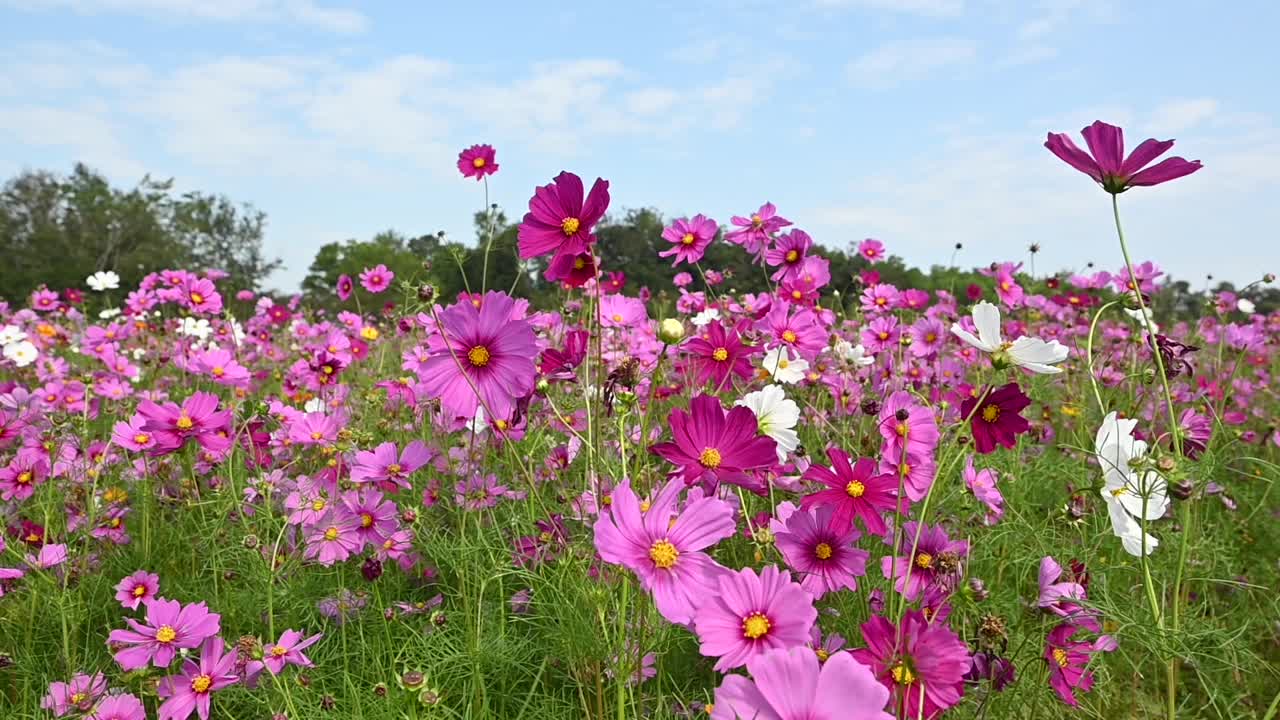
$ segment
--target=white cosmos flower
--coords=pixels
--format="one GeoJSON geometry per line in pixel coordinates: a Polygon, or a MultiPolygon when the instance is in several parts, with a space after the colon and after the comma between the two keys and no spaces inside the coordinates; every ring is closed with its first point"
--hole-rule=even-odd
{"type": "Polygon", "coordinates": [[[1156,333],[1160,333],[1160,327],[1154,320],[1154,316],[1150,308],[1145,308],[1145,321],[1144,318],[1144,309],[1131,309],[1125,308],[1124,312],[1136,321],[1137,321],[1144,331],[1146,330],[1146,322],[1149,321],[1151,330],[1156,333]]]}
{"type": "Polygon", "coordinates": [[[27,340],[20,340],[3,346],[3,356],[10,361],[17,367],[24,367],[34,362],[38,356],[38,351],[34,344],[27,340]]]}
{"type": "Polygon", "coordinates": [[[1169,503],[1166,481],[1154,470],[1136,471],[1133,465],[1145,457],[1148,447],[1145,441],[1135,439],[1132,434],[1136,426],[1136,420],[1121,420],[1114,411],[1106,416],[1095,437],[1095,451],[1104,474],[1104,493],[1109,494],[1130,516],[1151,521],[1163,518],[1169,503]]]}
{"type": "Polygon", "coordinates": [[[736,406],[746,407],[754,413],[757,419],[759,432],[775,440],[779,462],[785,462],[787,455],[795,450],[799,443],[798,436],[794,428],[798,422],[800,413],[798,405],[793,401],[785,397],[785,392],[781,386],[771,384],[758,391],[749,393],[735,403],[736,406]]]}
{"type": "Polygon", "coordinates": [[[1107,506],[1109,515],[1112,525],[1114,535],[1119,538],[1125,551],[1131,555],[1138,557],[1151,554],[1159,545],[1159,541],[1156,537],[1144,532],[1139,522],[1130,515],[1119,501],[1104,489],[1101,494],[1107,506]]]}
{"type": "Polygon", "coordinates": [[[121,310],[117,308],[106,308],[99,312],[98,317],[101,319],[108,320],[121,315],[121,310]]]}
{"type": "Polygon", "coordinates": [[[785,384],[794,384],[803,380],[809,367],[808,362],[798,356],[792,357],[788,348],[783,344],[766,352],[761,363],[762,369],[766,372],[777,382],[785,384]]]}
{"type": "Polygon", "coordinates": [[[208,338],[211,331],[211,327],[209,321],[203,318],[197,319],[190,317],[185,317],[177,330],[178,334],[194,337],[202,341],[208,338]]]}
{"type": "Polygon", "coordinates": [[[86,283],[90,289],[98,292],[102,292],[119,288],[120,278],[114,271],[99,271],[94,273],[86,279],[86,283]]]}
{"type": "Polygon", "coordinates": [[[13,325],[7,325],[0,329],[0,346],[4,346],[18,342],[27,338],[27,334],[20,328],[13,325]]]}
{"type": "Polygon", "coordinates": [[[874,363],[874,357],[867,353],[865,347],[861,344],[855,345],[844,339],[840,339],[835,342],[832,348],[835,355],[855,365],[864,367],[874,363]]]}
{"type": "Polygon", "coordinates": [[[698,327],[702,327],[720,318],[720,314],[717,308],[708,308],[696,314],[691,318],[691,322],[698,327]]]}
{"type": "Polygon", "coordinates": [[[1061,368],[1051,367],[1067,359],[1069,350],[1055,339],[1048,342],[1038,338],[1023,335],[1011,343],[1002,340],[999,308],[984,300],[972,308],[972,318],[978,333],[977,337],[967,331],[957,322],[951,326],[951,332],[968,344],[985,352],[1001,355],[1011,363],[1042,374],[1054,374],[1062,372],[1061,368]]]}
{"type": "Polygon", "coordinates": [[[1252,301],[1241,297],[1237,302],[1237,309],[1244,314],[1251,315],[1255,313],[1256,307],[1252,301]]]}
{"type": "Polygon", "coordinates": [[[304,405],[304,410],[309,413],[318,412],[325,412],[328,408],[326,403],[323,399],[316,397],[308,400],[304,405]]]}

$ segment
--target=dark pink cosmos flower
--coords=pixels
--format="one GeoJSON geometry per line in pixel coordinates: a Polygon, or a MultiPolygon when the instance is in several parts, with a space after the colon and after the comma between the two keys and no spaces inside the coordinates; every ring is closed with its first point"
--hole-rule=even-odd
{"type": "Polygon", "coordinates": [[[331,511],[308,529],[305,537],[306,545],[304,557],[316,560],[321,566],[330,566],[337,562],[342,562],[361,550],[364,544],[359,534],[359,520],[343,512],[331,511]]]}
{"type": "Polygon", "coordinates": [[[596,279],[597,271],[596,259],[591,252],[587,250],[577,254],[563,253],[557,253],[548,264],[544,276],[548,281],[564,283],[566,287],[575,288],[581,287],[596,279]]]}
{"type": "Polygon", "coordinates": [[[794,230],[779,236],[775,244],[765,254],[764,258],[767,265],[778,268],[771,277],[773,281],[780,282],[799,275],[804,268],[808,253],[812,245],[812,238],[802,230],[794,230]]]}
{"type": "Polygon", "coordinates": [[[1153,186],[1197,172],[1202,166],[1201,161],[1188,161],[1181,157],[1171,157],[1149,167],[1150,163],[1174,146],[1174,140],[1159,141],[1147,138],[1125,158],[1123,132],[1121,128],[1098,121],[1080,131],[1089,149],[1088,154],[1076,146],[1066,133],[1049,133],[1045,145],[1052,153],[1077,170],[1090,176],[1109,193],[1119,194],[1134,186],[1153,186]]]}
{"type": "Polygon", "coordinates": [[[750,359],[755,353],[755,348],[744,343],[736,330],[731,329],[727,330],[718,321],[707,325],[706,336],[688,339],[680,349],[689,356],[689,361],[695,371],[696,382],[702,386],[709,381],[714,382],[716,391],[723,389],[731,376],[735,375],[745,380],[752,376],[753,370],[750,359]]]}
{"type": "Polygon", "coordinates": [[[478,181],[489,175],[495,174],[499,167],[495,160],[496,154],[494,148],[487,144],[475,144],[461,151],[458,157],[457,166],[461,174],[465,177],[473,177],[478,181]]]}
{"type": "Polygon", "coordinates": [[[395,442],[384,442],[371,451],[359,451],[352,466],[350,480],[355,483],[380,482],[389,482],[399,487],[407,489],[411,487],[408,477],[414,472],[428,463],[432,456],[431,452],[422,441],[416,440],[411,442],[398,454],[395,442]]]}
{"type": "Polygon", "coordinates": [[[754,490],[755,484],[746,473],[773,467],[777,462],[775,441],[767,436],[759,436],[756,416],[748,407],[735,406],[726,413],[719,400],[713,396],[701,394],[691,400],[690,414],[678,409],[672,411],[670,418],[673,441],[652,445],[650,451],[679,466],[675,474],[689,484],[707,479],[713,486],[721,482],[739,484],[754,490]]]}
{"type": "Polygon", "coordinates": [[[538,365],[538,372],[550,381],[574,381],[577,377],[575,371],[582,363],[586,356],[590,334],[582,330],[569,331],[564,337],[564,349],[549,348],[544,350],[538,365]]]}
{"type": "Polygon", "coordinates": [[[232,414],[230,410],[218,411],[219,397],[208,392],[196,392],[184,400],[181,406],[171,402],[160,405],[150,400],[142,400],[137,409],[138,415],[145,419],[141,429],[152,435],[156,444],[156,452],[162,454],[175,452],[183,447],[188,440],[194,439],[204,449],[210,452],[221,452],[230,446],[230,429],[232,414]]]}
{"type": "Polygon", "coordinates": [[[1091,656],[1095,649],[1095,643],[1071,639],[1080,628],[1078,625],[1068,622],[1059,625],[1051,631],[1046,640],[1044,656],[1049,669],[1049,684],[1064,703],[1075,708],[1078,704],[1075,692],[1084,693],[1090,691],[1094,680],[1093,673],[1087,671],[1091,656]]]}
{"type": "Polygon", "coordinates": [[[131,610],[136,610],[139,605],[149,603],[156,598],[159,591],[159,575],[140,570],[122,579],[115,587],[116,591],[115,598],[122,606],[131,610]]]}
{"type": "Polygon", "coordinates": [[[1016,382],[1011,382],[977,397],[969,397],[961,404],[961,416],[970,418],[975,450],[981,454],[992,453],[998,445],[1008,448],[1015,448],[1017,435],[1028,431],[1030,426],[1028,421],[1019,414],[1032,402],[1021,390],[1016,382]]]}
{"type": "Polygon", "coordinates": [[[749,217],[733,216],[730,222],[736,227],[725,235],[725,240],[741,246],[750,254],[760,254],[772,241],[772,235],[785,227],[792,225],[790,221],[778,215],[775,206],[771,203],[766,203],[749,217]]]}
{"type": "Polygon", "coordinates": [[[239,679],[235,672],[237,652],[233,650],[224,652],[224,642],[215,636],[203,645],[198,662],[189,659],[184,661],[181,673],[163,678],[157,686],[158,695],[165,699],[158,710],[158,720],[186,720],[194,710],[201,720],[208,720],[210,713],[210,698],[212,693],[237,683],[239,679]]]}
{"type": "Polygon", "coordinates": [[[858,250],[859,254],[869,262],[874,264],[884,259],[886,254],[883,243],[875,239],[867,238],[859,244],[858,250]]]}
{"type": "MultiPolygon", "coordinates": [[[[908,601],[914,601],[927,590],[936,586],[947,588],[958,577],[960,560],[967,556],[969,548],[968,541],[949,539],[944,529],[940,526],[921,525],[913,521],[904,524],[902,551],[906,554],[898,556],[886,556],[881,558],[881,570],[884,578],[893,580],[895,590],[905,595],[908,601]],[[915,552],[911,555],[913,544],[915,552]]],[[[892,545],[893,537],[886,537],[886,543],[892,545]]]]}
{"type": "Polygon", "coordinates": [[[672,243],[672,247],[657,254],[661,257],[676,256],[672,266],[678,265],[682,262],[693,264],[701,260],[706,249],[714,239],[719,229],[717,222],[699,213],[692,218],[681,218],[674,221],[672,225],[663,230],[662,238],[672,243]]]}
{"type": "Polygon", "coordinates": [[[447,410],[457,416],[471,418],[482,403],[490,420],[511,418],[517,400],[532,393],[536,374],[535,361],[537,350],[534,332],[528,320],[515,317],[516,301],[504,293],[490,290],[479,302],[459,302],[439,312],[439,326],[426,343],[430,354],[419,373],[427,396],[438,398],[447,410]]]}
{"type": "Polygon", "coordinates": [[[183,293],[180,297],[180,303],[194,313],[214,315],[221,313],[223,308],[223,302],[212,281],[207,278],[192,278],[187,284],[183,293]]]}
{"type": "Polygon", "coordinates": [[[336,292],[339,300],[345,302],[350,298],[354,289],[354,283],[350,275],[342,274],[338,279],[336,286],[336,292]]]}
{"type": "Polygon", "coordinates": [[[125,671],[140,669],[151,663],[160,668],[168,668],[179,649],[199,647],[206,639],[217,635],[220,630],[220,614],[210,613],[204,602],[182,605],[178,601],[156,598],[146,606],[146,624],[140,623],[130,618],[124,619],[131,629],[116,629],[109,633],[110,644],[124,646],[115,652],[115,659],[125,671]]]}
{"type": "Polygon", "coordinates": [[[285,630],[276,644],[263,647],[263,658],[259,664],[274,675],[278,675],[288,665],[295,665],[301,667],[310,667],[314,664],[302,651],[313,645],[322,638],[322,634],[317,634],[307,637],[295,630],[285,630]]]}
{"type": "Polygon", "coordinates": [[[48,710],[56,717],[88,712],[107,691],[108,687],[106,677],[100,673],[96,673],[91,676],[78,672],[69,682],[50,682],[47,693],[41,701],[41,708],[48,710]]]}
{"type": "Polygon", "coordinates": [[[829,489],[806,495],[801,502],[801,507],[807,510],[816,507],[833,507],[832,526],[839,529],[852,527],[854,518],[861,518],[869,534],[883,536],[888,528],[881,515],[894,509],[898,480],[895,475],[877,473],[875,460],[861,458],[851,465],[849,455],[841,449],[833,447],[826,451],[831,464],[830,468],[814,463],[805,472],[802,478],[821,483],[829,489]]]}
{"type": "Polygon", "coordinates": [[[573,257],[587,252],[596,239],[591,231],[607,210],[610,200],[607,181],[597,178],[584,202],[584,186],[580,177],[570,172],[561,172],[550,184],[538,187],[529,202],[529,209],[518,228],[518,245],[521,259],[528,259],[554,253],[557,257],[564,256],[573,257]]]}
{"type": "Polygon", "coordinates": [[[682,510],[677,508],[684,485],[676,478],[665,485],[651,503],[643,505],[627,481],[620,483],[609,496],[608,511],[602,511],[594,526],[595,547],[605,562],[622,565],[636,574],[644,588],[653,594],[654,604],[665,619],[676,624],[689,624],[699,601],[715,592],[718,575],[728,572],[703,551],[725,538],[733,536],[735,528],[735,508],[722,500],[705,496],[689,501],[682,510]]]}
{"type": "Polygon", "coordinates": [[[373,294],[379,294],[386,290],[395,277],[395,273],[387,268],[384,264],[380,264],[375,267],[365,269],[361,272],[360,277],[361,285],[369,292],[373,294]]]}
{"type": "Polygon", "coordinates": [[[847,589],[853,591],[857,590],[857,578],[865,575],[869,552],[853,546],[861,535],[853,525],[842,525],[834,521],[837,508],[830,506],[821,506],[813,510],[794,510],[784,519],[779,507],[779,522],[771,523],[776,545],[789,566],[802,576],[801,587],[819,600],[827,593],[847,589]]]}
{"type": "Polygon", "coordinates": [[[945,624],[931,624],[922,611],[910,609],[903,618],[900,629],[878,614],[861,626],[866,648],[852,650],[854,658],[871,667],[878,680],[891,691],[890,710],[895,717],[932,719],[959,702],[964,692],[963,677],[970,667],[969,653],[965,644],[945,624]]]}

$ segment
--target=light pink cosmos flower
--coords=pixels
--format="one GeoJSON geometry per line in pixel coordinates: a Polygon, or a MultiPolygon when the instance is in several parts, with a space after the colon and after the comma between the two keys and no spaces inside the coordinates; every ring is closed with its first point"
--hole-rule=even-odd
{"type": "Polygon", "coordinates": [[[791,580],[790,573],[770,564],[758,573],[752,568],[720,574],[715,592],[704,596],[694,615],[694,627],[701,643],[700,652],[703,656],[719,658],[713,669],[723,672],[739,667],[769,650],[803,647],[808,640],[817,615],[813,596],[791,580]]]}
{"type": "Polygon", "coordinates": [[[41,701],[41,708],[50,711],[56,717],[82,713],[92,709],[97,700],[105,694],[108,688],[107,680],[103,674],[95,672],[92,676],[78,673],[68,682],[50,682],[47,693],[41,701]]]}
{"type": "Polygon", "coordinates": [[[876,239],[868,238],[859,243],[858,253],[870,263],[874,264],[884,259],[886,255],[883,243],[876,239]]]}
{"type": "Polygon", "coordinates": [[[124,671],[138,670],[151,663],[160,668],[169,667],[179,648],[193,649],[220,632],[220,615],[209,612],[206,604],[202,602],[182,606],[178,601],[157,598],[146,605],[146,624],[140,623],[130,618],[124,619],[131,629],[113,629],[108,638],[109,644],[124,646],[116,651],[114,658],[124,671]]]}
{"type": "Polygon", "coordinates": [[[752,679],[739,675],[727,675],[717,690],[710,720],[868,720],[894,720],[883,710],[889,699],[889,691],[877,681],[870,668],[859,662],[848,652],[836,652],[820,664],[817,654],[805,647],[771,650],[746,661],[752,679]]]}
{"type": "Polygon", "coordinates": [[[702,599],[715,592],[717,576],[727,571],[703,551],[725,538],[732,536],[735,530],[735,511],[731,505],[717,498],[701,497],[688,503],[681,511],[677,509],[684,482],[674,479],[667,482],[647,508],[642,505],[628,481],[623,481],[612,492],[608,512],[602,512],[594,526],[595,547],[605,562],[622,565],[636,574],[644,588],[653,594],[656,607],[667,621],[677,624],[687,624],[692,620],[695,608],[702,599]]]}
{"type": "Polygon", "coordinates": [[[159,576],[143,570],[139,570],[131,575],[125,577],[115,586],[116,592],[115,598],[124,607],[131,610],[136,610],[140,604],[148,604],[156,598],[159,590],[159,576]]]}
{"type": "Polygon", "coordinates": [[[857,588],[857,578],[865,575],[869,552],[854,546],[861,533],[846,519],[836,522],[837,509],[828,504],[812,510],[794,510],[784,519],[779,507],[779,521],[771,524],[776,545],[789,566],[803,576],[801,587],[816,599],[820,599],[827,593],[847,589],[854,592],[857,588]]]}
{"type": "Polygon", "coordinates": [[[308,529],[305,537],[306,545],[303,557],[316,560],[320,565],[329,566],[346,560],[353,554],[359,552],[363,544],[358,532],[358,521],[344,513],[332,511],[308,529]]]}
{"type": "Polygon", "coordinates": [[[1037,606],[1061,617],[1069,617],[1078,613],[1083,608],[1077,603],[1085,600],[1086,592],[1082,584],[1069,577],[1067,581],[1061,581],[1064,571],[1052,556],[1045,556],[1040,563],[1038,575],[1039,596],[1037,606]]]}
{"type": "Polygon", "coordinates": [[[322,634],[316,634],[305,638],[301,633],[295,630],[286,630],[275,644],[263,648],[263,659],[249,663],[250,667],[256,662],[274,675],[278,675],[288,665],[295,665],[301,667],[310,667],[314,665],[302,651],[313,645],[322,638],[322,634]]]}
{"type": "Polygon", "coordinates": [[[361,285],[369,292],[373,294],[379,294],[383,292],[388,288],[395,277],[395,273],[387,268],[384,264],[380,264],[375,267],[365,269],[361,272],[360,277],[361,285]]]}
{"type": "Polygon", "coordinates": [[[421,440],[413,440],[397,455],[396,444],[392,442],[384,442],[371,451],[359,451],[351,468],[350,479],[353,483],[390,482],[395,486],[407,489],[411,487],[408,477],[431,460],[432,453],[421,440]]]}
{"type": "Polygon", "coordinates": [[[163,678],[159,683],[157,690],[160,697],[165,699],[158,711],[158,720],[186,720],[194,710],[201,720],[208,720],[210,714],[211,694],[238,682],[239,678],[234,671],[237,654],[235,650],[224,652],[224,644],[221,638],[215,637],[210,639],[202,646],[198,663],[188,659],[184,662],[181,673],[163,678]]]}
{"type": "Polygon", "coordinates": [[[146,720],[146,713],[142,702],[134,695],[127,693],[105,697],[85,720],[146,720]]]}
{"type": "Polygon", "coordinates": [[[988,508],[984,521],[988,525],[995,525],[1003,516],[1003,497],[996,485],[997,481],[997,472],[992,469],[975,470],[974,459],[972,455],[967,459],[962,475],[966,486],[976,498],[988,508]]]}

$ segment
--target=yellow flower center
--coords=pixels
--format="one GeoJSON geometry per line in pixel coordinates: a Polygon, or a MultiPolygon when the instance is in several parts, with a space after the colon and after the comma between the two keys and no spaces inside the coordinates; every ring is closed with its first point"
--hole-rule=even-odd
{"type": "Polygon", "coordinates": [[[824,663],[830,658],[830,653],[826,650],[822,648],[818,648],[814,651],[820,663],[824,663]]]}
{"type": "Polygon", "coordinates": [[[791,294],[793,299],[798,301],[803,298],[803,293],[799,290],[793,290],[791,294]]]}
{"type": "Polygon", "coordinates": [[[716,469],[722,464],[722,456],[719,450],[715,448],[705,448],[701,453],[699,457],[699,463],[704,467],[710,469],[716,469]]]}
{"type": "Polygon", "coordinates": [[[1060,668],[1065,668],[1068,666],[1069,660],[1067,652],[1060,648],[1054,648],[1052,651],[1052,655],[1054,660],[1060,668]]]}
{"type": "Polygon", "coordinates": [[[499,419],[494,422],[495,428],[500,431],[505,431],[509,425],[507,421],[503,419],[499,419]]]}
{"type": "Polygon", "coordinates": [[[865,492],[865,485],[861,482],[857,480],[853,480],[848,483],[845,489],[848,496],[852,498],[859,498],[863,496],[865,492]]]}
{"type": "Polygon", "coordinates": [[[191,292],[190,299],[193,304],[199,304],[203,303],[205,299],[203,295],[197,292],[191,292]]]}
{"type": "Polygon", "coordinates": [[[143,585],[138,585],[133,589],[132,594],[134,598],[140,598],[144,596],[147,592],[147,588],[143,585]]]}
{"type": "Polygon", "coordinates": [[[143,433],[138,433],[132,438],[135,443],[140,445],[148,443],[150,440],[150,435],[143,433]]]}
{"type": "Polygon", "coordinates": [[[678,560],[679,552],[673,544],[666,540],[659,540],[652,545],[649,552],[649,555],[655,566],[660,569],[669,569],[675,566],[678,560]]]}
{"type": "Polygon", "coordinates": [[[1000,415],[1000,408],[996,405],[988,405],[982,409],[982,416],[983,420],[989,423],[993,423],[997,421],[1000,415]]]}
{"type": "Polygon", "coordinates": [[[763,221],[762,217],[758,214],[753,214],[751,217],[751,223],[754,228],[759,229],[762,227],[763,221]]]}
{"type": "Polygon", "coordinates": [[[225,375],[225,371],[224,367],[220,366],[216,366],[211,369],[212,374],[216,377],[222,377],[225,375]]]}
{"type": "Polygon", "coordinates": [[[323,510],[326,506],[326,500],[319,498],[312,501],[311,506],[313,510],[318,512],[323,510]]]}
{"type": "Polygon", "coordinates": [[[328,541],[334,541],[338,538],[339,534],[339,529],[335,526],[331,526],[324,532],[324,539],[328,541]]]}
{"type": "Polygon", "coordinates": [[[616,313],[612,315],[612,320],[616,323],[621,323],[624,319],[621,314],[616,313]]]}
{"type": "Polygon", "coordinates": [[[32,472],[28,471],[24,471],[16,476],[16,482],[19,484],[27,484],[31,482],[33,478],[32,472]]]}
{"type": "Polygon", "coordinates": [[[467,356],[470,363],[475,367],[485,367],[490,362],[491,356],[490,352],[485,346],[476,346],[469,350],[467,356]]]}
{"type": "Polygon", "coordinates": [[[485,158],[481,157],[475,157],[472,162],[474,168],[479,169],[485,167],[486,163],[485,158]]]}
{"type": "Polygon", "coordinates": [[[824,542],[817,545],[814,550],[814,554],[817,559],[826,560],[832,556],[833,552],[831,546],[827,543],[824,542]]]}
{"type": "Polygon", "coordinates": [[[933,558],[931,554],[922,552],[916,556],[915,563],[920,569],[931,569],[933,562],[933,558]]]}
{"type": "Polygon", "coordinates": [[[891,669],[891,673],[895,682],[901,685],[909,685],[915,682],[915,677],[911,670],[903,664],[900,663],[891,669]]]}
{"type": "Polygon", "coordinates": [[[795,332],[789,329],[782,332],[782,338],[785,342],[789,343],[793,343],[797,341],[797,336],[795,332]]]}
{"type": "Polygon", "coordinates": [[[276,645],[271,649],[271,654],[275,657],[282,657],[288,653],[288,649],[281,645],[276,645]]]}
{"type": "Polygon", "coordinates": [[[366,326],[361,331],[361,335],[363,339],[371,341],[376,340],[380,334],[378,330],[371,326],[366,326]]]}
{"type": "Polygon", "coordinates": [[[73,706],[77,706],[84,702],[88,699],[88,695],[83,692],[76,692],[70,696],[69,700],[73,706]]]}
{"type": "Polygon", "coordinates": [[[880,340],[883,341],[887,340],[890,334],[884,331],[880,331],[877,335],[880,340]]]}
{"type": "Polygon", "coordinates": [[[680,242],[685,245],[693,245],[696,239],[693,233],[685,233],[680,242]]]}
{"type": "Polygon", "coordinates": [[[742,625],[744,637],[754,640],[763,637],[769,632],[771,625],[769,620],[761,613],[757,612],[745,617],[742,625]]]}
{"type": "Polygon", "coordinates": [[[585,259],[580,256],[575,258],[573,265],[575,270],[581,270],[585,267],[586,263],[585,259]]]}
{"type": "Polygon", "coordinates": [[[792,263],[796,262],[799,258],[799,253],[795,250],[791,250],[786,253],[785,259],[788,263],[792,263]]]}
{"type": "Polygon", "coordinates": [[[172,627],[168,625],[162,625],[157,629],[155,637],[156,641],[163,644],[169,643],[175,640],[177,636],[176,630],[172,627]]]}
{"type": "Polygon", "coordinates": [[[578,232],[581,224],[579,219],[575,217],[569,217],[562,220],[561,227],[564,235],[571,236],[578,232]]]}
{"type": "Polygon", "coordinates": [[[874,303],[878,306],[883,306],[887,304],[887,299],[883,297],[877,297],[874,303]]]}
{"type": "Polygon", "coordinates": [[[399,475],[402,471],[402,466],[397,463],[393,463],[388,465],[387,470],[388,475],[399,475]]]}
{"type": "Polygon", "coordinates": [[[374,519],[372,515],[368,513],[364,513],[361,517],[361,526],[364,528],[368,528],[372,526],[374,522],[374,519]]]}
{"type": "Polygon", "coordinates": [[[201,674],[192,679],[191,684],[191,689],[195,692],[201,694],[208,692],[212,684],[212,679],[209,675],[201,674]]]}
{"type": "Polygon", "coordinates": [[[777,365],[778,369],[786,369],[789,365],[789,361],[785,359],[779,359],[777,365]]]}
{"type": "Polygon", "coordinates": [[[909,430],[908,425],[904,422],[899,422],[895,428],[896,433],[901,437],[907,437],[909,430]]]}
{"type": "Polygon", "coordinates": [[[177,428],[181,430],[190,430],[194,425],[193,420],[183,411],[175,423],[177,428]]]}
{"type": "Polygon", "coordinates": [[[715,361],[722,362],[727,360],[729,356],[727,348],[720,347],[713,350],[712,357],[715,361]]]}

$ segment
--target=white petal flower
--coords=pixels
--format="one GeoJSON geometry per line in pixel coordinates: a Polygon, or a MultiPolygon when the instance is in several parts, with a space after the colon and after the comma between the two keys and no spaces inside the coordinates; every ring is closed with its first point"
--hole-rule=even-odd
{"type": "Polygon", "coordinates": [[[803,380],[809,367],[808,362],[797,356],[792,357],[789,350],[786,346],[779,346],[766,352],[761,362],[761,368],[776,381],[785,384],[794,384],[803,380]]]}
{"type": "Polygon", "coordinates": [[[1251,315],[1255,313],[1256,307],[1252,301],[1241,297],[1237,302],[1237,309],[1244,314],[1251,315]]]}
{"type": "Polygon", "coordinates": [[[1145,332],[1146,328],[1146,322],[1149,321],[1152,331],[1156,333],[1160,333],[1160,326],[1154,322],[1154,316],[1150,308],[1145,308],[1145,316],[1146,320],[1144,322],[1144,313],[1143,309],[1131,309],[1125,308],[1124,312],[1136,321],[1142,327],[1145,332]]]}
{"type": "Polygon", "coordinates": [[[10,361],[17,367],[24,367],[29,365],[34,362],[38,357],[38,351],[34,344],[27,340],[19,340],[19,341],[8,344],[3,347],[3,356],[10,361]]]}
{"type": "Polygon", "coordinates": [[[794,428],[798,424],[800,413],[798,405],[793,401],[785,397],[785,390],[780,386],[771,384],[759,391],[748,393],[734,405],[746,407],[756,415],[759,432],[775,440],[779,462],[785,462],[787,455],[795,450],[799,443],[798,436],[794,428]]]}
{"type": "Polygon", "coordinates": [[[98,316],[100,319],[107,320],[114,318],[121,315],[121,310],[117,308],[106,308],[99,312],[98,316]]]}
{"type": "Polygon", "coordinates": [[[1023,336],[1012,342],[1006,342],[1002,340],[999,308],[984,300],[972,307],[972,317],[978,336],[967,331],[957,322],[951,326],[952,333],[968,344],[985,352],[998,354],[1009,362],[1041,374],[1055,374],[1063,371],[1052,366],[1065,360],[1070,351],[1056,340],[1045,341],[1038,338],[1023,336]]]}
{"type": "Polygon", "coordinates": [[[328,409],[326,403],[322,398],[310,398],[304,405],[304,410],[309,413],[318,412],[324,412],[328,409]]]}
{"type": "Polygon", "coordinates": [[[26,333],[19,327],[12,325],[7,325],[0,329],[0,346],[4,346],[19,342],[27,337],[26,333]]]}
{"type": "Polygon", "coordinates": [[[874,363],[874,357],[868,354],[865,348],[862,344],[855,345],[844,339],[840,339],[835,342],[832,348],[833,353],[837,356],[854,365],[864,367],[874,363]]]}
{"type": "Polygon", "coordinates": [[[86,284],[93,290],[99,292],[116,289],[119,287],[120,278],[114,271],[99,271],[94,273],[86,279],[86,284]]]}
{"type": "Polygon", "coordinates": [[[703,327],[720,318],[720,314],[717,308],[708,308],[698,313],[691,318],[691,322],[698,327],[703,327]]]}
{"type": "Polygon", "coordinates": [[[1113,412],[1106,416],[1095,437],[1095,451],[1104,474],[1104,484],[1103,493],[1122,506],[1125,511],[1133,517],[1150,521],[1163,518],[1169,503],[1166,480],[1153,470],[1139,471],[1134,469],[1135,462],[1140,461],[1145,457],[1148,447],[1145,441],[1135,439],[1132,434],[1136,426],[1137,420],[1122,420],[1113,412]]]}
{"type": "Polygon", "coordinates": [[[1109,516],[1115,536],[1121,539],[1124,550],[1131,555],[1138,557],[1151,554],[1159,545],[1159,541],[1156,537],[1144,532],[1139,522],[1132,517],[1124,508],[1121,503],[1110,495],[1107,491],[1103,490],[1102,495],[1107,506],[1109,516]]]}

